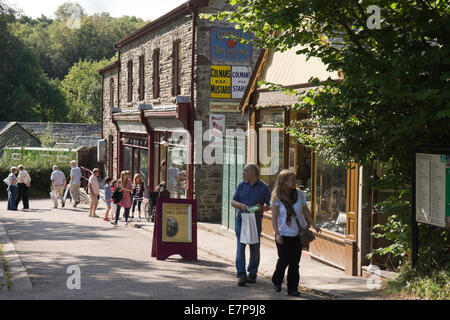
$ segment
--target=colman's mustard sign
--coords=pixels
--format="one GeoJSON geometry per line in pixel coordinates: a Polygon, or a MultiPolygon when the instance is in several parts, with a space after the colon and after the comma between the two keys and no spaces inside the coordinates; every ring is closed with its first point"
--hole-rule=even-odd
{"type": "Polygon", "coordinates": [[[212,65],[210,74],[211,84],[211,98],[220,98],[231,99],[231,66],[218,66],[212,65]]]}

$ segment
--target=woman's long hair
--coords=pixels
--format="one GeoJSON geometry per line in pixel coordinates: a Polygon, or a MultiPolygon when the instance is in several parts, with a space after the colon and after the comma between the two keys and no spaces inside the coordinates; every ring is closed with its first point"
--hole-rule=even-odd
{"type": "Polygon", "coordinates": [[[136,173],[133,180],[135,186],[138,186],[138,184],[142,183],[142,178],[140,174],[138,173],[136,173]]]}
{"type": "Polygon", "coordinates": [[[284,201],[288,202],[289,201],[290,189],[285,183],[287,181],[293,177],[294,177],[295,180],[295,173],[286,169],[284,169],[279,173],[278,178],[276,184],[272,193],[272,203],[276,200],[284,201]]]}
{"type": "Polygon", "coordinates": [[[120,187],[123,188],[121,189],[126,188],[127,182],[127,173],[129,172],[125,171],[122,171],[120,177],[120,187]]]}

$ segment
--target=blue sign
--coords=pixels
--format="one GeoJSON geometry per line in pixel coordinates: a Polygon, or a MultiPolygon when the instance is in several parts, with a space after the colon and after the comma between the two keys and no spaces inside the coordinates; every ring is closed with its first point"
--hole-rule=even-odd
{"type": "Polygon", "coordinates": [[[212,63],[224,63],[235,62],[251,64],[252,51],[251,48],[251,43],[245,44],[231,38],[230,36],[247,40],[251,40],[251,33],[247,32],[245,33],[241,30],[230,28],[221,28],[213,27],[211,30],[211,57],[212,63]]]}

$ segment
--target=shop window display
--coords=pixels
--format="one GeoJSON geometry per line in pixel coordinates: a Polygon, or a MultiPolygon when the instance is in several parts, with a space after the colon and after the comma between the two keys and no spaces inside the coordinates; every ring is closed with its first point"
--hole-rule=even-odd
{"type": "Polygon", "coordinates": [[[316,218],[316,224],[322,228],[330,231],[345,235],[346,231],[346,207],[347,169],[344,167],[331,165],[318,159],[317,164],[316,197],[316,208],[315,212],[316,218]]]}
{"type": "Polygon", "coordinates": [[[275,185],[278,174],[283,169],[284,161],[284,133],[283,129],[279,128],[277,124],[284,124],[284,111],[276,110],[266,110],[261,113],[261,126],[258,133],[259,144],[258,148],[259,152],[259,165],[261,172],[261,179],[270,187],[271,191],[275,185]]]}
{"type": "Polygon", "coordinates": [[[127,146],[124,146],[123,149],[123,169],[124,171],[127,170],[131,171],[132,165],[132,148],[127,146]]]}

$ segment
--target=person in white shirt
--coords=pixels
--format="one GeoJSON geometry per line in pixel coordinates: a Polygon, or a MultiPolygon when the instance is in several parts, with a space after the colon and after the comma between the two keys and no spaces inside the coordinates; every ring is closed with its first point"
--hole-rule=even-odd
{"type": "Polygon", "coordinates": [[[16,200],[16,208],[17,208],[20,201],[22,200],[23,204],[23,209],[27,210],[28,208],[29,210],[28,188],[30,187],[31,182],[31,178],[27,171],[24,169],[23,165],[19,165],[18,167],[19,173],[17,177],[18,192],[16,200]]]}
{"type": "Polygon", "coordinates": [[[72,207],[76,207],[80,202],[79,193],[82,174],[82,173],[81,169],[77,166],[77,162],[73,159],[70,164],[71,168],[70,175],[70,194],[74,202],[72,207]]]}
{"type": "Polygon", "coordinates": [[[51,175],[51,190],[55,192],[56,194],[56,199],[52,201],[54,202],[54,204],[53,208],[57,208],[57,200],[59,198],[61,202],[61,206],[64,207],[65,203],[63,197],[66,186],[66,179],[64,173],[58,169],[57,165],[52,166],[53,171],[51,175]]]}
{"type": "Polygon", "coordinates": [[[173,198],[174,198],[176,193],[179,177],[179,170],[174,162],[172,162],[170,167],[168,169],[168,184],[167,188],[170,193],[170,197],[173,198]]]}
{"type": "Polygon", "coordinates": [[[307,220],[311,226],[312,225],[316,232],[321,232],[321,229],[315,225],[308,207],[306,198],[304,194],[300,189],[296,189],[296,176],[292,171],[286,170],[282,170],[279,175],[272,196],[272,225],[275,232],[275,238],[278,254],[278,261],[272,279],[275,291],[280,293],[286,267],[288,267],[287,282],[287,287],[288,295],[295,296],[299,296],[298,286],[299,282],[299,265],[302,251],[302,247],[299,235],[300,225],[302,229],[308,228],[307,220]]]}
{"type": "Polygon", "coordinates": [[[90,204],[90,212],[89,217],[98,217],[96,214],[96,210],[98,205],[99,199],[99,192],[100,194],[98,179],[99,173],[99,169],[95,168],[92,175],[90,176],[89,181],[89,191],[91,203],[90,204]]]}

